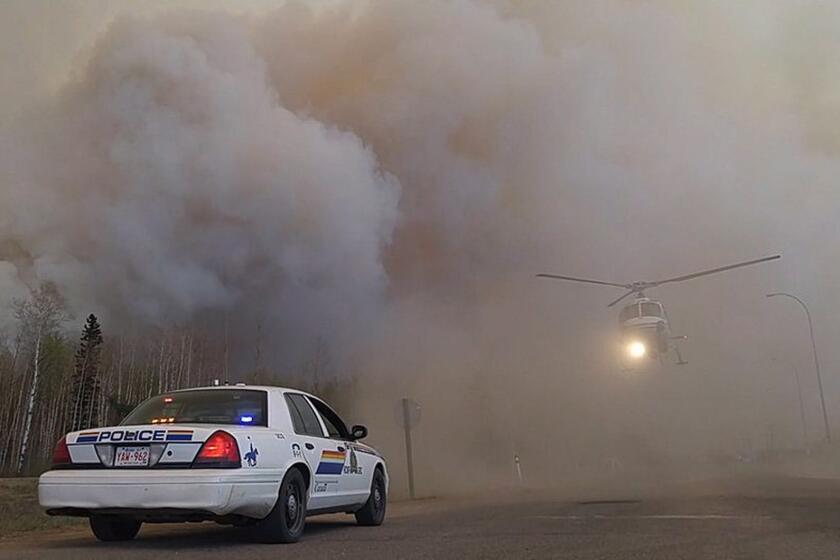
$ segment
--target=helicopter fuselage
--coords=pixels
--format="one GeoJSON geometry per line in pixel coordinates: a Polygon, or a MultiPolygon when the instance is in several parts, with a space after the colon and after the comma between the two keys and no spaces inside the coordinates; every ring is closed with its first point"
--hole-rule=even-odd
{"type": "Polygon", "coordinates": [[[626,350],[635,347],[639,353],[643,347],[645,356],[655,359],[669,351],[670,329],[664,308],[660,302],[646,297],[637,297],[632,303],[625,306],[620,313],[620,322],[622,345],[626,350]]]}

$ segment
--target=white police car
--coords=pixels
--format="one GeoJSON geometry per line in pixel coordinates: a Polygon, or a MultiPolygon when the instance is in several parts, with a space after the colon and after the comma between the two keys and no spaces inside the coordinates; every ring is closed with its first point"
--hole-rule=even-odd
{"type": "Polygon", "coordinates": [[[355,426],[350,430],[328,405],[316,397],[290,388],[237,385],[180,390],[150,398],[133,410],[119,426],[70,433],[56,443],[53,469],[39,477],[39,501],[50,515],[89,516],[91,530],[102,541],[131,540],[144,522],[212,521],[251,527],[263,542],[296,542],[301,536],[307,515],[342,512],[353,513],[360,525],[380,525],[385,517],[388,476],[384,458],[375,450],[358,442],[368,434],[365,426],[355,426]]]}

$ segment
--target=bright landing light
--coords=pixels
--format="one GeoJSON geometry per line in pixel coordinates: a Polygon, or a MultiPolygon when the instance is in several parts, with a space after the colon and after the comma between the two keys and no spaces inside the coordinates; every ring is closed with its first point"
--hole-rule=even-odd
{"type": "Polygon", "coordinates": [[[627,345],[627,352],[629,356],[636,359],[644,357],[646,353],[646,348],[643,342],[637,341],[633,341],[627,345]]]}

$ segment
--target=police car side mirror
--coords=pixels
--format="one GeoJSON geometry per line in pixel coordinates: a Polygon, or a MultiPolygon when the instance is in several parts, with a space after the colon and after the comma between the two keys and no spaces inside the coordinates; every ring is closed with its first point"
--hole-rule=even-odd
{"type": "Polygon", "coordinates": [[[354,441],[364,439],[368,434],[368,430],[365,426],[361,425],[354,425],[351,430],[351,436],[354,441]]]}

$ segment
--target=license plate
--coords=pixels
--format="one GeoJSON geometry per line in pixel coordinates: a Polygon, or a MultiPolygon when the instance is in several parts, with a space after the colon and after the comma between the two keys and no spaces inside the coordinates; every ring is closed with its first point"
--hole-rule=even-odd
{"type": "Polygon", "coordinates": [[[114,465],[117,466],[148,466],[149,464],[150,452],[149,447],[117,447],[114,465]]]}

